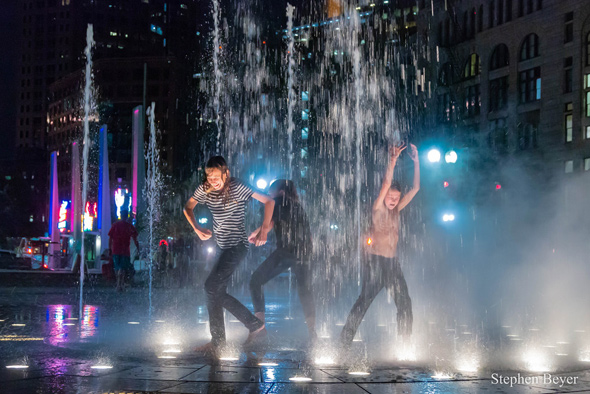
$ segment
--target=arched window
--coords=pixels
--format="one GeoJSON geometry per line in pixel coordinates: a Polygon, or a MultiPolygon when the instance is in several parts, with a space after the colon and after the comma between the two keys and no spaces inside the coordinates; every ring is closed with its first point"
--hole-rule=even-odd
{"type": "Polygon", "coordinates": [[[539,56],[539,39],[537,35],[532,33],[526,37],[521,46],[520,53],[520,61],[531,59],[539,56]]]}
{"type": "Polygon", "coordinates": [[[494,70],[505,67],[509,65],[509,52],[508,47],[504,44],[498,44],[494,49],[491,56],[490,61],[490,70],[494,70]]]}
{"type": "Polygon", "coordinates": [[[440,70],[439,75],[439,84],[442,86],[448,86],[452,84],[453,82],[453,68],[451,62],[446,62],[448,63],[443,64],[440,70]]]}
{"type": "Polygon", "coordinates": [[[474,53],[470,55],[465,64],[464,71],[464,77],[467,78],[471,78],[476,76],[480,74],[480,59],[478,55],[474,53]]]}

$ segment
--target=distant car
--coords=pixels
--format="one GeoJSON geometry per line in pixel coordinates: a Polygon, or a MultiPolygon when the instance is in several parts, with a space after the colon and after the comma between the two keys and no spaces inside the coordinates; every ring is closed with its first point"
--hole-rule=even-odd
{"type": "Polygon", "coordinates": [[[32,270],[32,261],[30,258],[22,257],[17,257],[17,254],[15,252],[8,250],[0,250],[0,269],[25,270],[32,270]]]}

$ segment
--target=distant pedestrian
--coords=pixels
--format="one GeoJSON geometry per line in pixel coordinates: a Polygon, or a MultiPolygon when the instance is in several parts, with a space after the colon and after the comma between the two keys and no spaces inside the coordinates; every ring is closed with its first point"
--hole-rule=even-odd
{"type": "Polygon", "coordinates": [[[114,223],[108,233],[109,239],[109,248],[111,251],[117,280],[116,291],[125,291],[126,276],[131,275],[134,269],[130,259],[130,242],[132,238],[139,254],[139,244],[137,239],[138,235],[136,228],[129,222],[129,211],[121,211],[121,219],[114,223]]]}

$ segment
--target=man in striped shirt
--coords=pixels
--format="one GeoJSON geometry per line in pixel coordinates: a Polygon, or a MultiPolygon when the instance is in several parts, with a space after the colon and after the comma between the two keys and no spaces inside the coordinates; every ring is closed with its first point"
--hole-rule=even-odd
{"type": "Polygon", "coordinates": [[[251,197],[264,204],[264,217],[260,232],[254,242],[257,247],[266,243],[267,235],[271,228],[271,221],[274,208],[274,200],[264,194],[255,192],[236,178],[231,177],[225,160],[220,156],[214,156],[207,162],[204,180],[183,208],[185,216],[201,240],[208,240],[214,233],[216,242],[220,250],[219,258],[205,282],[211,337],[211,342],[199,347],[196,351],[211,353],[218,356],[221,347],[225,344],[225,333],[223,307],[229,311],[249,329],[250,333],[246,344],[266,335],[265,324],[250,312],[243,304],[227,293],[228,282],[241,261],[245,258],[248,250],[248,241],[245,230],[245,207],[251,197]],[[207,205],[213,215],[213,232],[200,226],[196,221],[193,210],[198,203],[207,205]]]}

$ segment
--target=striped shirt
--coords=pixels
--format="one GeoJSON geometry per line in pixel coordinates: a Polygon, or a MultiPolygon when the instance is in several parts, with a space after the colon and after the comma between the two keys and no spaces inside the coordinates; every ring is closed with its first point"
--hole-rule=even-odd
{"type": "Polygon", "coordinates": [[[217,245],[222,249],[227,249],[233,247],[242,243],[247,246],[248,242],[245,230],[245,208],[248,201],[254,192],[251,188],[232,176],[229,180],[229,197],[225,203],[222,191],[213,191],[206,193],[204,185],[200,185],[193,194],[193,198],[199,203],[207,205],[213,216],[213,232],[215,236],[217,245]]]}

